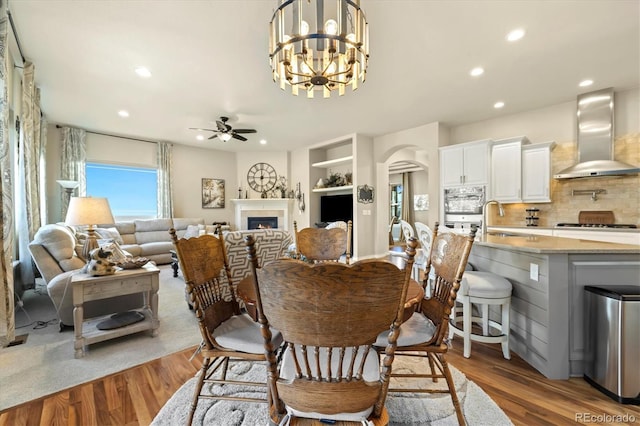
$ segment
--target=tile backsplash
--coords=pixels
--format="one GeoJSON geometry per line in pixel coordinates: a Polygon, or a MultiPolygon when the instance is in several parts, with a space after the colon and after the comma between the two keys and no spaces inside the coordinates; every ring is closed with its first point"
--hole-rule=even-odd
{"type": "MultiPolygon", "coordinates": [[[[614,212],[616,223],[635,224],[640,225],[640,175],[629,175],[620,177],[605,177],[562,180],[551,179],[552,203],[505,204],[505,217],[499,217],[496,213],[496,209],[492,209],[489,223],[497,225],[514,226],[525,226],[526,208],[539,208],[539,227],[552,227],[561,222],[577,223],[579,211],[596,211],[609,210],[614,212]],[[590,194],[572,196],[572,190],[591,190],[602,189],[607,192],[598,194],[597,200],[593,201],[590,194]]],[[[640,163],[640,133],[616,138],[614,159],[638,166],[640,163]]],[[[576,143],[566,142],[557,144],[555,148],[551,153],[552,163],[552,174],[572,165],[576,162],[576,143]]]]}

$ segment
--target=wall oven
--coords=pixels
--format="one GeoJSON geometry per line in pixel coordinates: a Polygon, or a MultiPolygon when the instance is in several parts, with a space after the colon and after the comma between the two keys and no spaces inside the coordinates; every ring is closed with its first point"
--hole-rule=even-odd
{"type": "Polygon", "coordinates": [[[486,194],[486,190],[485,186],[463,186],[463,187],[444,188],[444,204],[445,226],[452,228],[469,228],[473,225],[480,226],[482,221],[482,209],[485,202],[486,194]]]}

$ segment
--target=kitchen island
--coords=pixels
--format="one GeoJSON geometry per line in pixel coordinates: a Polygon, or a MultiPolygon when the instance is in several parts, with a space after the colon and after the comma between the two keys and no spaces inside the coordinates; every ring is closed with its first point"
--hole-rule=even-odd
{"type": "Polygon", "coordinates": [[[622,285],[640,285],[640,246],[636,245],[610,243],[549,236],[496,233],[478,236],[473,246],[469,261],[477,270],[493,272],[510,280],[513,286],[511,309],[511,349],[547,377],[553,379],[566,379],[572,376],[583,376],[584,338],[583,295],[585,286],[622,285]]]}

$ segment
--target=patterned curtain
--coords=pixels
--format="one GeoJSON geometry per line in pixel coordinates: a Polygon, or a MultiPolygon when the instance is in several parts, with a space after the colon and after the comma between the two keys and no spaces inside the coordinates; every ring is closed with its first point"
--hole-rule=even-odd
{"type": "Polygon", "coordinates": [[[35,69],[32,63],[26,62],[23,71],[23,82],[21,116],[21,126],[19,147],[18,180],[17,187],[19,192],[16,205],[17,214],[16,218],[17,224],[21,282],[23,286],[33,286],[35,279],[34,272],[28,245],[41,225],[41,170],[42,148],[44,144],[41,138],[41,112],[39,104],[40,98],[40,91],[35,87],[34,75],[35,69]]]}
{"type": "Polygon", "coordinates": [[[6,56],[7,50],[7,38],[8,20],[6,10],[6,2],[2,1],[0,5],[0,178],[1,182],[0,187],[1,196],[0,209],[0,220],[2,220],[2,241],[0,241],[0,347],[4,347],[15,339],[14,297],[12,260],[13,236],[13,216],[12,181],[9,136],[9,110],[7,88],[7,60],[6,56]]]}
{"type": "Polygon", "coordinates": [[[411,172],[402,173],[402,181],[403,191],[402,208],[401,219],[404,220],[413,225],[413,198],[411,184],[411,172]]]}
{"type": "Polygon", "coordinates": [[[172,187],[171,179],[172,161],[172,144],[165,142],[158,142],[157,146],[158,180],[158,186],[157,190],[158,196],[157,203],[158,217],[163,218],[173,218],[172,187]]]}
{"type": "MultiPolygon", "coordinates": [[[[85,173],[86,153],[86,131],[82,129],[66,127],[62,127],[61,131],[62,147],[62,153],[60,179],[65,180],[71,180],[79,182],[77,196],[86,196],[86,177],[85,173]]],[[[61,200],[62,212],[66,212],[68,207],[68,200],[66,192],[61,190],[61,200]]]]}

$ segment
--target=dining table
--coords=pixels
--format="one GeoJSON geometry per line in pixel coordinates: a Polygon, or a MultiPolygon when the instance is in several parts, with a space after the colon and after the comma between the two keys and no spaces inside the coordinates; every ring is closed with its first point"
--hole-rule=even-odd
{"type": "MultiPolygon", "coordinates": [[[[255,288],[253,282],[253,275],[250,274],[245,277],[237,284],[236,291],[237,296],[244,302],[247,313],[257,322],[257,311],[255,305],[255,288]]],[[[412,315],[416,308],[417,303],[421,301],[425,295],[425,291],[421,283],[413,279],[410,279],[405,299],[404,308],[403,322],[409,319],[412,315]]],[[[403,256],[392,255],[382,258],[390,261],[403,269],[405,262],[403,256]]]]}

